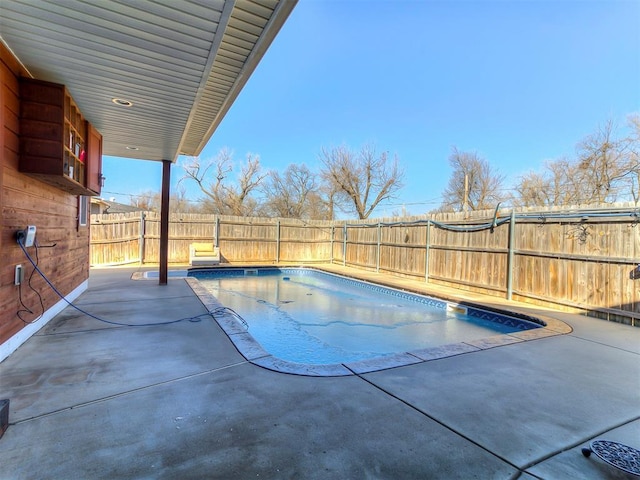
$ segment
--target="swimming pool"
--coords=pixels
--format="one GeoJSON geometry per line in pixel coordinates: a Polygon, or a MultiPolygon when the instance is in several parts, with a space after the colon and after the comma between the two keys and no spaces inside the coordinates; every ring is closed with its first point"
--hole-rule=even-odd
{"type": "Polygon", "coordinates": [[[440,300],[307,268],[264,268],[246,269],[230,268],[216,270],[190,271],[188,275],[196,277],[205,289],[223,305],[234,310],[247,322],[250,335],[270,355],[282,361],[310,365],[349,364],[395,356],[409,352],[421,351],[454,344],[458,345],[496,335],[513,333],[536,328],[541,325],[526,320],[472,307],[457,305],[440,300]]]}

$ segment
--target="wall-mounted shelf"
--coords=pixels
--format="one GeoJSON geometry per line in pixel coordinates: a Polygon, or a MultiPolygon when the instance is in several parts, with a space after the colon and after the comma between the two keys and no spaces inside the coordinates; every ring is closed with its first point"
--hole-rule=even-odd
{"type": "Polygon", "coordinates": [[[102,138],[98,132],[86,121],[64,85],[25,78],[20,80],[20,171],[26,173],[69,193],[80,195],[96,195],[100,193],[102,138]]]}

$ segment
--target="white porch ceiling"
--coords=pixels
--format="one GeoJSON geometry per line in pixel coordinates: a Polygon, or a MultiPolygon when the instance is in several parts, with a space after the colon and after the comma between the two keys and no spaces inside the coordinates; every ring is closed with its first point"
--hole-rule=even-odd
{"type": "Polygon", "coordinates": [[[292,10],[298,0],[0,0],[0,36],[34,78],[65,84],[84,115],[103,135],[103,154],[121,157],[175,161],[179,155],[198,155],[219,124],[292,10]],[[133,102],[131,107],[118,106],[112,102],[113,97],[133,102]]]}

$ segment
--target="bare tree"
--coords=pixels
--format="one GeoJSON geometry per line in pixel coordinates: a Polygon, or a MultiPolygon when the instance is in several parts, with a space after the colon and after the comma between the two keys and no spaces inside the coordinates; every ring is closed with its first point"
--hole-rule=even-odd
{"type": "Polygon", "coordinates": [[[631,193],[629,194],[637,205],[640,201],[640,114],[633,114],[628,117],[628,125],[630,133],[625,140],[627,147],[628,163],[630,171],[629,179],[631,193]]]}
{"type": "Polygon", "coordinates": [[[504,177],[493,170],[487,161],[474,152],[461,152],[455,146],[448,160],[453,171],[443,195],[443,210],[463,211],[468,210],[479,210],[493,208],[507,197],[503,193],[503,187],[504,177]]]}
{"type": "Polygon", "coordinates": [[[201,190],[206,195],[202,208],[212,213],[243,216],[255,215],[258,210],[258,202],[250,195],[256,190],[267,175],[261,171],[260,161],[257,155],[247,154],[246,161],[242,167],[235,183],[229,178],[233,169],[232,151],[223,148],[212,161],[202,164],[199,158],[194,158],[188,163],[183,166],[185,173],[181,181],[185,179],[195,181],[201,190]],[[215,178],[211,181],[207,180],[211,171],[215,178]]]}
{"type": "Polygon", "coordinates": [[[129,203],[133,206],[147,211],[160,211],[160,193],[151,190],[147,190],[137,195],[130,195],[129,203]]]}
{"type": "Polygon", "coordinates": [[[515,187],[515,193],[514,204],[521,206],[542,206],[573,205],[581,203],[584,196],[583,191],[582,178],[575,162],[564,158],[546,163],[545,168],[541,173],[531,171],[523,176],[515,187]]]}
{"type": "Polygon", "coordinates": [[[623,199],[639,200],[640,168],[638,153],[640,142],[640,117],[633,116],[628,120],[631,134],[624,138],[617,138],[615,134],[615,124],[609,120],[595,132],[584,139],[576,147],[577,157],[574,161],[564,158],[547,163],[542,173],[531,172],[521,178],[515,189],[518,195],[514,203],[526,206],[544,206],[611,203],[623,199]]]}
{"type": "Polygon", "coordinates": [[[305,164],[290,164],[281,175],[278,171],[270,171],[268,176],[262,184],[262,190],[265,197],[265,210],[270,214],[284,218],[313,218],[312,214],[311,201],[316,202],[320,199],[316,174],[310,171],[305,164]]]}
{"type": "Polygon", "coordinates": [[[340,195],[338,188],[334,183],[330,182],[322,175],[322,182],[319,188],[319,194],[318,198],[319,202],[313,203],[315,208],[319,209],[319,214],[314,218],[330,220],[335,219],[337,205],[339,202],[338,198],[340,195]]]}
{"type": "Polygon", "coordinates": [[[531,171],[521,177],[519,183],[514,187],[517,195],[513,203],[519,206],[545,206],[551,204],[549,192],[551,188],[549,182],[549,178],[543,174],[531,171]]]}
{"type": "Polygon", "coordinates": [[[195,213],[200,211],[200,205],[192,202],[188,199],[187,195],[186,190],[182,185],[178,185],[173,193],[171,193],[169,203],[170,212],[181,213],[195,213]]]}
{"type": "MultiPolygon", "coordinates": [[[[189,201],[186,194],[186,190],[182,187],[178,185],[177,190],[170,194],[169,207],[171,213],[197,213],[200,209],[199,205],[195,205],[189,201]]],[[[130,200],[130,204],[148,211],[161,211],[161,192],[156,192],[149,190],[135,196],[131,196],[130,200]]]]}
{"type": "Polygon", "coordinates": [[[307,218],[317,220],[334,220],[331,197],[324,196],[321,189],[309,193],[307,204],[307,218]]]}
{"type": "Polygon", "coordinates": [[[359,219],[367,219],[382,200],[393,198],[394,194],[403,186],[402,182],[404,173],[399,167],[397,157],[390,161],[387,152],[377,155],[373,146],[366,146],[356,153],[350,150],[345,146],[328,149],[322,148],[320,158],[324,167],[321,171],[326,190],[330,194],[331,212],[334,204],[344,210],[356,213],[359,219]]]}
{"type": "Polygon", "coordinates": [[[608,203],[615,202],[625,191],[628,186],[633,168],[629,161],[629,146],[625,140],[615,139],[615,125],[610,119],[594,133],[586,137],[577,147],[578,156],[576,173],[581,181],[583,198],[583,203],[608,203]]]}

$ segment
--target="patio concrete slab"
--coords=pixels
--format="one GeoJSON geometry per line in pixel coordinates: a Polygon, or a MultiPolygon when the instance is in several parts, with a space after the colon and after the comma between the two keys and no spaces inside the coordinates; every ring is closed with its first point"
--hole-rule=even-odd
{"type": "MultiPolygon", "coordinates": [[[[77,307],[108,322],[131,324],[155,323],[173,320],[206,313],[206,310],[194,295],[192,291],[183,279],[171,279],[168,286],[160,286],[157,282],[147,281],[134,282],[126,276],[117,284],[94,286],[92,276],[89,289],[74,302],[77,307]]],[[[101,322],[72,307],[68,307],[42,329],[38,334],[51,334],[114,327],[109,323],[101,322]]]]}
{"type": "MultiPolygon", "coordinates": [[[[106,326],[67,309],[0,365],[0,398],[11,399],[10,426],[0,441],[0,479],[99,478],[298,478],[569,479],[633,478],[594,458],[584,459],[579,449],[597,437],[640,447],[640,329],[518,304],[517,308],[528,314],[543,313],[571,324],[572,333],[516,342],[492,342],[455,355],[387,370],[340,377],[310,377],[276,372],[245,361],[217,323],[210,319],[150,327],[106,326]]],[[[198,315],[207,310],[183,279],[170,280],[168,286],[158,286],[156,281],[133,281],[130,276],[137,268],[92,270],[88,290],[78,300],[79,305],[106,318],[135,323],[159,322],[198,315]]]]}
{"type": "Polygon", "coordinates": [[[3,471],[15,472],[17,478],[152,478],[156,479],[191,478],[297,478],[314,479],[345,478],[509,478],[517,472],[514,468],[356,377],[318,378],[286,375],[244,364],[148,388],[12,426],[2,440],[0,456],[3,471]]]}
{"type": "Polygon", "coordinates": [[[637,355],[620,349],[568,336],[558,336],[476,352],[413,366],[367,374],[365,378],[391,395],[397,397],[524,470],[555,452],[559,453],[571,445],[584,442],[609,428],[633,421],[639,417],[640,383],[640,363],[637,355]]]}
{"type": "Polygon", "coordinates": [[[2,373],[2,397],[11,399],[11,417],[13,422],[61,410],[110,396],[214,369],[232,363],[245,362],[242,357],[216,333],[217,326],[212,325],[210,320],[195,324],[173,325],[143,329],[131,329],[125,332],[120,327],[93,332],[39,336],[33,338],[10,358],[14,367],[2,373]]]}
{"type": "MultiPolygon", "coordinates": [[[[580,316],[558,312],[554,315],[559,319],[572,325],[573,329],[571,336],[577,338],[581,338],[588,341],[635,353],[640,356],[640,328],[614,323],[599,319],[590,317],[580,316]]],[[[640,382],[640,377],[636,379],[640,382]]]]}
{"type": "MultiPolygon", "coordinates": [[[[244,360],[222,335],[216,322],[208,315],[196,322],[185,320],[175,324],[144,327],[125,327],[106,324],[80,313],[72,307],[68,307],[2,364],[13,367],[3,371],[0,384],[2,398],[10,398],[12,422],[35,417],[157,383],[199,373],[244,360]]],[[[130,282],[126,273],[120,276],[120,283],[109,287],[92,288],[80,297],[77,305],[95,315],[110,321],[136,324],[165,322],[200,315],[207,312],[199,301],[191,292],[183,280],[171,281],[167,288],[146,282],[130,282]]]]}
{"type": "MultiPolygon", "coordinates": [[[[595,455],[588,458],[581,454],[581,448],[588,447],[589,441],[582,444],[553,457],[530,468],[530,472],[540,478],[591,478],[624,479],[636,478],[607,464],[595,455]]],[[[640,437],[640,419],[608,432],[597,438],[622,443],[626,445],[638,445],[640,437]]]]}

